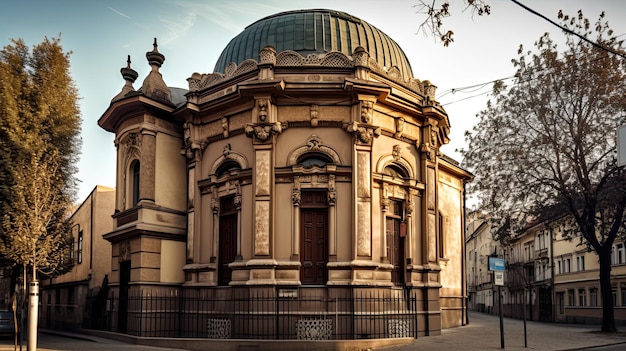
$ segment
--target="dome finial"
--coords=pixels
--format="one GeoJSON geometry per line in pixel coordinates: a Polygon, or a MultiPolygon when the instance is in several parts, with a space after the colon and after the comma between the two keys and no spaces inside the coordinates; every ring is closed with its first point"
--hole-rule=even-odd
{"type": "Polygon", "coordinates": [[[142,86],[141,90],[143,94],[152,98],[166,102],[171,104],[171,94],[169,89],[165,83],[159,70],[165,60],[164,55],[158,52],[157,47],[158,47],[157,38],[154,38],[153,46],[153,50],[146,53],[146,57],[150,66],[153,68],[145,79],[142,86]]]}
{"type": "Polygon", "coordinates": [[[160,53],[159,53],[157,48],[158,46],[157,42],[157,38],[154,38],[153,49],[152,51],[146,53],[146,56],[150,65],[153,66],[153,71],[155,68],[161,67],[164,61],[165,61],[165,56],[160,53]]]}
{"type": "Polygon", "coordinates": [[[112,102],[119,100],[123,98],[128,94],[135,91],[135,90],[132,84],[134,83],[138,76],[137,72],[131,68],[131,63],[130,54],[127,57],[127,66],[120,69],[121,74],[124,80],[125,80],[125,84],[122,89],[121,92],[112,99],[112,102]]]}

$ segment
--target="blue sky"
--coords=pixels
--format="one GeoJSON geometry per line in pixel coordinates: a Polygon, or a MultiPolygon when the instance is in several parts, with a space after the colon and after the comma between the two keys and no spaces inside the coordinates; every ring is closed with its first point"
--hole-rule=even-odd
{"type": "MultiPolygon", "coordinates": [[[[491,86],[487,84],[462,92],[448,93],[452,90],[511,76],[514,72],[511,61],[521,43],[529,49],[544,32],[550,32],[553,39],[562,41],[564,36],[557,28],[507,0],[486,0],[492,5],[492,15],[483,18],[462,12],[462,0],[451,0],[453,15],[446,23],[455,33],[455,42],[447,49],[431,37],[416,32],[424,17],[416,13],[416,0],[318,0],[314,1],[260,0],[201,1],[187,0],[95,0],[91,1],[51,0],[0,0],[0,47],[9,44],[9,38],[23,38],[29,47],[41,42],[45,36],[56,37],[61,33],[61,43],[66,51],[71,51],[71,72],[79,90],[83,141],[78,177],[81,181],[77,201],[82,201],[96,185],[115,186],[115,157],[114,136],[98,127],[96,122],[125,83],[118,70],[126,65],[126,55],[131,55],[132,67],[140,74],[134,88],[139,88],[150,69],[144,54],[151,50],[154,37],[158,38],[159,50],[167,59],[160,71],[169,86],[187,88],[186,79],[194,72],[211,73],[219,55],[228,42],[248,25],[261,18],[282,11],[311,8],[325,8],[343,11],[367,21],[387,34],[401,46],[409,60],[416,78],[430,81],[438,87],[437,97],[447,110],[452,126],[451,143],[443,148],[444,153],[461,160],[455,149],[465,147],[463,133],[472,127],[476,113],[485,107],[491,86]]],[[[602,10],[606,11],[608,20],[617,35],[626,34],[626,4],[617,0],[519,0],[524,4],[554,20],[559,9],[573,15],[580,8],[593,22],[602,10]]]]}

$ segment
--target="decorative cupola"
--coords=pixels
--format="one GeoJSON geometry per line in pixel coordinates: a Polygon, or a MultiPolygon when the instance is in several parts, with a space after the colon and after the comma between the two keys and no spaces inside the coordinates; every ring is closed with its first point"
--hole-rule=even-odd
{"type": "Polygon", "coordinates": [[[127,66],[120,69],[120,71],[124,80],[126,82],[122,89],[120,93],[115,96],[110,102],[114,102],[123,98],[130,93],[135,91],[133,84],[136,80],[138,76],[137,72],[131,68],[131,62],[130,55],[128,55],[127,62],[127,66]]]}
{"type": "Polygon", "coordinates": [[[159,70],[165,60],[164,55],[158,52],[157,38],[154,38],[153,49],[152,51],[146,53],[146,57],[150,66],[153,68],[145,79],[142,86],[141,90],[144,95],[156,100],[172,105],[170,90],[165,83],[159,70]]]}

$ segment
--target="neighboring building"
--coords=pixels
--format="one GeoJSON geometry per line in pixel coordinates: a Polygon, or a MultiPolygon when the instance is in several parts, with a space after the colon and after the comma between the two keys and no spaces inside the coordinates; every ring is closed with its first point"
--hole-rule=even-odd
{"type": "Polygon", "coordinates": [[[468,289],[468,308],[474,311],[492,313],[494,304],[494,291],[495,287],[492,281],[492,275],[488,270],[488,257],[497,252],[496,245],[492,238],[490,230],[490,224],[480,212],[473,212],[468,215],[466,231],[469,234],[466,240],[467,261],[466,278],[468,289]]]}
{"type": "Polygon", "coordinates": [[[69,257],[74,261],[74,266],[71,271],[55,278],[41,280],[40,285],[40,301],[42,308],[40,319],[40,325],[45,328],[68,329],[77,329],[83,327],[84,323],[91,326],[98,314],[92,311],[93,305],[93,300],[104,284],[106,286],[105,278],[111,271],[111,244],[103,239],[103,235],[114,229],[111,215],[115,208],[115,189],[103,186],[96,186],[85,200],[73,213],[70,218],[73,241],[73,248],[69,257]]]}
{"type": "MultiPolygon", "coordinates": [[[[554,320],[559,322],[600,324],[602,316],[602,302],[600,293],[599,274],[599,262],[597,254],[593,251],[589,251],[584,245],[578,245],[581,241],[581,237],[575,237],[571,239],[565,239],[562,234],[564,227],[572,224],[565,222],[559,222],[558,225],[553,225],[554,237],[554,267],[554,320]]],[[[624,258],[624,244],[622,240],[616,239],[611,255],[611,282],[616,325],[626,325],[626,262],[624,258]]]]}
{"type": "MultiPolygon", "coordinates": [[[[514,237],[506,248],[498,247],[496,255],[505,259],[507,263],[503,293],[503,315],[515,318],[570,323],[601,324],[602,306],[599,282],[599,261],[596,253],[592,250],[588,250],[580,236],[568,237],[564,236],[564,232],[576,231],[575,224],[571,223],[568,216],[559,216],[546,220],[539,221],[514,237]]],[[[617,240],[613,247],[611,260],[612,264],[611,278],[616,325],[626,325],[626,258],[624,241],[617,240]]],[[[491,233],[478,226],[477,230],[469,227],[466,246],[468,250],[468,268],[472,263],[470,257],[471,248],[476,245],[478,236],[483,234],[491,240],[494,247],[498,245],[491,238],[491,233]]],[[[469,304],[470,309],[499,314],[497,307],[497,292],[496,287],[486,284],[476,286],[477,294],[495,294],[493,309],[486,309],[478,305],[469,304]]],[[[483,269],[488,269],[485,262],[483,269]]],[[[474,278],[469,276],[468,281],[474,278]]]]}
{"type": "MultiPolygon", "coordinates": [[[[271,320],[265,332],[249,326],[259,309],[253,296],[333,301],[317,307],[313,313],[329,315],[379,310],[383,299],[359,300],[364,306],[334,304],[346,297],[397,297],[417,302],[407,313],[414,317],[419,335],[439,334],[442,328],[462,325],[466,319],[464,268],[464,186],[473,176],[439,151],[448,140],[450,125],[446,112],[434,99],[436,86],[414,78],[407,57],[390,37],[366,22],[345,13],[329,10],[302,10],[276,14],[253,23],[231,41],[220,56],[212,74],[191,74],[188,90],[167,87],[159,70],[166,57],[156,49],[145,54],[152,69],[138,91],[132,86],[138,75],[129,65],[121,70],[126,83],[97,123],[115,136],[117,152],[117,191],[113,230],[103,235],[112,245],[111,290],[119,303],[113,304],[113,331],[141,334],[151,310],[138,317],[129,305],[134,301],[161,296],[198,296],[194,300],[230,299],[234,296],[251,296],[245,310],[208,314],[209,322],[225,327],[219,337],[291,336],[293,324],[271,320]]],[[[347,334],[372,338],[371,323],[352,323],[347,334]]],[[[400,335],[390,330],[413,322],[390,320],[387,336],[400,335]]],[[[338,321],[323,333],[337,335],[338,321]]],[[[206,328],[204,316],[196,327],[185,326],[176,328],[206,328]]],[[[279,318],[273,306],[264,315],[279,318]]],[[[178,329],[177,336],[192,331],[178,329]]]]}
{"type": "Polygon", "coordinates": [[[553,321],[552,306],[552,245],[552,232],[545,227],[545,222],[530,227],[525,231],[511,240],[510,245],[504,252],[504,257],[508,264],[506,275],[507,285],[506,294],[503,298],[503,310],[505,314],[517,318],[526,318],[532,320],[553,321]]]}

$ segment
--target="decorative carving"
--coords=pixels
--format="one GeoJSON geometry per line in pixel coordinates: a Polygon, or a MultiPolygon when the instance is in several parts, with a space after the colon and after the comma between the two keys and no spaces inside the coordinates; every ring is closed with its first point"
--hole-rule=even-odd
{"type": "Polygon", "coordinates": [[[229,122],[227,118],[225,117],[224,116],[221,120],[221,125],[223,132],[223,136],[225,139],[229,137],[229,122]]]}
{"type": "Polygon", "coordinates": [[[297,52],[289,50],[279,53],[276,57],[276,66],[293,66],[297,67],[315,65],[326,67],[344,67],[349,68],[353,67],[352,60],[342,53],[338,52],[333,52],[322,54],[311,53],[304,57],[297,52]]]}
{"type": "Polygon", "coordinates": [[[256,156],[256,165],[255,163],[256,174],[255,195],[260,196],[266,195],[270,195],[270,175],[271,171],[270,156],[270,151],[266,150],[261,151],[257,151],[256,156]]]}
{"type": "Polygon", "coordinates": [[[314,105],[316,104],[310,106],[310,122],[312,127],[314,127],[318,126],[318,105],[314,105]]]}
{"type": "Polygon", "coordinates": [[[183,142],[184,140],[184,146],[187,147],[191,144],[191,136],[192,130],[191,132],[192,123],[188,121],[187,121],[183,124],[183,128],[184,132],[183,133],[184,137],[183,142]]]}
{"type": "Polygon", "coordinates": [[[399,117],[401,118],[396,119],[396,132],[394,136],[397,138],[401,138],[402,134],[403,134],[404,128],[405,119],[403,117],[399,117]]]}
{"type": "Polygon", "coordinates": [[[413,213],[415,208],[415,204],[412,198],[413,196],[412,191],[410,190],[408,190],[406,196],[407,199],[405,207],[407,207],[405,209],[407,217],[410,217],[413,213]]]}
{"type": "Polygon", "coordinates": [[[130,261],[131,257],[131,245],[129,240],[127,240],[120,243],[119,250],[118,258],[119,262],[121,262],[130,261]]]}
{"type": "Polygon", "coordinates": [[[217,191],[217,187],[215,186],[214,185],[211,189],[212,196],[211,199],[211,209],[213,214],[217,214],[219,211],[219,201],[217,191]]]}
{"type": "Polygon", "coordinates": [[[389,198],[385,197],[384,196],[381,200],[381,211],[385,212],[388,211],[390,205],[390,201],[389,198]]]}
{"type": "Polygon", "coordinates": [[[128,137],[125,144],[127,148],[135,147],[141,150],[142,138],[141,134],[137,133],[129,133],[128,137]]]}
{"type": "Polygon", "coordinates": [[[270,124],[247,124],[244,130],[247,136],[250,137],[254,136],[257,139],[262,142],[268,141],[272,135],[277,135],[281,133],[283,129],[281,122],[277,122],[270,124]]]}
{"type": "Polygon", "coordinates": [[[298,340],[330,340],[333,336],[333,332],[332,319],[301,319],[296,322],[296,331],[298,340]]]}
{"type": "Polygon", "coordinates": [[[223,156],[226,158],[228,158],[232,151],[230,142],[229,143],[225,145],[223,151],[223,156]]]}
{"type": "Polygon", "coordinates": [[[217,319],[209,318],[207,321],[207,338],[212,339],[231,339],[231,320],[227,319],[217,319]]]}
{"type": "Polygon", "coordinates": [[[396,319],[391,319],[387,321],[388,334],[390,338],[405,338],[411,336],[410,331],[411,330],[409,324],[406,320],[396,319]]]}
{"type": "Polygon", "coordinates": [[[436,262],[437,250],[436,237],[435,214],[429,213],[427,217],[428,223],[427,229],[428,241],[428,253],[427,257],[429,262],[436,262]]]}
{"type": "Polygon", "coordinates": [[[370,101],[361,101],[361,122],[368,124],[372,124],[371,123],[373,119],[373,109],[374,103],[370,101]]]}
{"type": "Polygon", "coordinates": [[[258,119],[263,122],[266,121],[268,113],[268,109],[269,101],[268,99],[257,99],[256,102],[258,110],[258,119]]]}
{"type": "Polygon", "coordinates": [[[423,86],[424,94],[426,95],[427,99],[427,100],[431,100],[434,101],[437,87],[434,85],[432,85],[430,81],[426,80],[424,81],[423,82],[423,86]]]}
{"type": "Polygon", "coordinates": [[[359,202],[357,206],[358,225],[357,244],[357,256],[371,256],[371,245],[370,222],[371,218],[370,207],[371,206],[369,202],[359,202]]]}
{"type": "Polygon", "coordinates": [[[401,149],[400,145],[397,144],[393,146],[392,156],[397,162],[401,157],[401,149]]]}
{"type": "Polygon", "coordinates": [[[269,216],[269,201],[257,201],[255,209],[255,229],[254,252],[255,255],[269,255],[269,223],[270,225],[269,216]]]}
{"type": "Polygon", "coordinates": [[[234,205],[236,210],[241,210],[242,204],[242,195],[240,194],[236,194],[234,198],[234,205]]]}
{"type": "Polygon", "coordinates": [[[188,160],[193,160],[197,155],[197,151],[203,150],[206,145],[205,143],[199,143],[193,140],[194,130],[195,126],[190,121],[186,121],[183,125],[183,141],[184,147],[182,151],[181,149],[181,154],[185,155],[188,160]]]}
{"type": "Polygon", "coordinates": [[[335,175],[331,174],[330,176],[329,174],[328,185],[328,202],[330,206],[334,206],[336,203],[336,199],[337,193],[336,195],[335,180],[335,175]]]}
{"type": "Polygon", "coordinates": [[[435,186],[436,188],[435,179],[435,170],[432,168],[428,167],[426,172],[427,182],[426,187],[427,199],[427,203],[428,209],[433,210],[436,208],[435,205],[435,186]]]}
{"type": "Polygon", "coordinates": [[[370,179],[371,175],[370,164],[370,157],[369,153],[365,152],[358,152],[357,157],[357,173],[358,177],[356,181],[357,181],[357,197],[370,197],[370,179]]]}
{"type": "Polygon", "coordinates": [[[378,137],[381,133],[381,129],[376,127],[370,127],[358,125],[360,124],[357,121],[350,123],[346,126],[346,130],[351,133],[357,137],[357,142],[361,142],[361,143],[369,145],[372,141],[374,137],[378,137]]]}
{"type": "Polygon", "coordinates": [[[436,157],[436,149],[429,143],[424,143],[420,146],[420,150],[427,159],[431,161],[435,161],[436,157]]]}
{"type": "Polygon", "coordinates": [[[331,148],[324,145],[318,135],[312,134],[307,140],[305,145],[298,148],[291,153],[288,158],[288,164],[292,165],[296,164],[299,158],[304,154],[313,151],[317,151],[322,152],[331,158],[333,163],[337,164],[341,164],[338,153],[331,148]]]}
{"type": "Polygon", "coordinates": [[[299,206],[301,201],[300,179],[300,177],[298,176],[294,176],[293,182],[292,197],[292,202],[294,206],[299,206]]]}
{"type": "Polygon", "coordinates": [[[370,56],[369,54],[363,47],[359,46],[354,51],[353,55],[354,65],[356,66],[369,67],[369,62],[370,56]]]}
{"type": "Polygon", "coordinates": [[[268,64],[275,65],[276,63],[276,51],[273,47],[269,46],[265,46],[259,53],[260,64],[268,64]]]}

